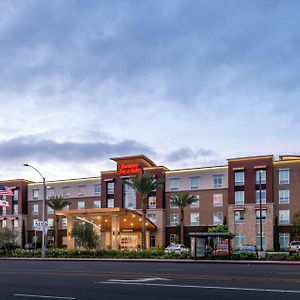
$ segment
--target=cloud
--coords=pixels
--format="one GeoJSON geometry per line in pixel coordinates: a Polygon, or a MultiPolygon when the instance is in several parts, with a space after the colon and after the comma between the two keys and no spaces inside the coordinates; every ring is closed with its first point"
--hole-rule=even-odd
{"type": "Polygon", "coordinates": [[[203,157],[209,157],[215,155],[215,154],[212,150],[206,149],[200,149],[194,150],[187,148],[181,148],[177,150],[176,150],[173,152],[172,152],[166,156],[166,160],[171,163],[178,162],[186,161],[190,160],[203,159],[203,157]]]}
{"type": "Polygon", "coordinates": [[[32,160],[38,161],[53,160],[58,160],[66,162],[71,162],[69,161],[85,163],[84,162],[98,161],[102,159],[107,159],[112,156],[119,156],[145,153],[150,155],[154,153],[149,147],[133,140],[125,140],[118,143],[90,142],[91,143],[68,142],[61,142],[59,143],[53,140],[47,139],[42,139],[32,136],[20,136],[20,137],[5,141],[0,142],[0,159],[3,161],[11,161],[23,159],[24,162],[32,160]]]}

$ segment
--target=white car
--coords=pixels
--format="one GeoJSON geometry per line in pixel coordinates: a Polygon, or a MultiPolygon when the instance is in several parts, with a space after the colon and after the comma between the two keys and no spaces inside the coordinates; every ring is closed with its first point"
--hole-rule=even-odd
{"type": "Polygon", "coordinates": [[[169,246],[165,248],[165,253],[180,253],[189,252],[189,250],[185,245],[181,244],[170,244],[169,246]]]}

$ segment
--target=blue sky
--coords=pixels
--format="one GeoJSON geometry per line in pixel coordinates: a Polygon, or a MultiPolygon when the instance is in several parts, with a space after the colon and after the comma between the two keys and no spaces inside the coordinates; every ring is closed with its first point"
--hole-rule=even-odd
{"type": "Polygon", "coordinates": [[[32,180],[40,180],[33,170],[22,167],[25,161],[38,168],[48,180],[56,179],[97,176],[100,171],[114,168],[114,163],[108,161],[110,157],[139,154],[147,155],[158,164],[173,168],[195,167],[226,164],[226,159],[232,157],[265,154],[300,154],[300,30],[300,1],[254,0],[217,1],[183,0],[78,1],[2,0],[0,4],[0,100],[2,111],[0,138],[1,179],[25,178],[32,180]]]}

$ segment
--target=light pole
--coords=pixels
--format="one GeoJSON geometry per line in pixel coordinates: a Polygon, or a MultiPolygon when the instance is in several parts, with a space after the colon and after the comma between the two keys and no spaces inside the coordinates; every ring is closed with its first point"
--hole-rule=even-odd
{"type": "Polygon", "coordinates": [[[45,259],[46,246],[45,239],[45,211],[46,193],[46,187],[45,178],[41,173],[41,172],[34,167],[30,165],[27,163],[24,164],[25,167],[29,167],[33,169],[42,177],[43,181],[43,199],[42,206],[42,259],[45,259]]]}
{"type": "Polygon", "coordinates": [[[262,170],[259,170],[259,201],[260,217],[260,251],[263,251],[262,234],[262,195],[261,178],[262,170]]]}

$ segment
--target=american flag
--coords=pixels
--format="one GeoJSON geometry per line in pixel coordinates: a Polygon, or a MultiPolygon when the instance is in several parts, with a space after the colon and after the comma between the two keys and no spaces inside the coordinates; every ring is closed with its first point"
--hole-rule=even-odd
{"type": "Polygon", "coordinates": [[[13,192],[9,187],[2,185],[0,185],[0,196],[4,196],[2,195],[9,196],[13,196],[13,192]]]}

